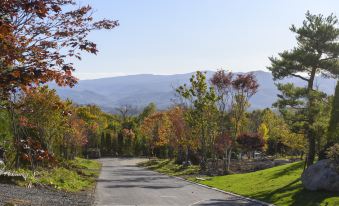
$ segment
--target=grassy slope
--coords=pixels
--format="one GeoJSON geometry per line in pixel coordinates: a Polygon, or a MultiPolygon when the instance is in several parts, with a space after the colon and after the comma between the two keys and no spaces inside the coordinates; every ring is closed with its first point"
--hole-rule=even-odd
{"type": "Polygon", "coordinates": [[[26,170],[22,170],[16,171],[20,173],[25,173],[28,177],[28,181],[22,184],[28,184],[29,182],[35,184],[42,184],[51,186],[57,189],[66,191],[71,192],[75,192],[93,188],[100,171],[101,165],[100,163],[94,160],[88,160],[80,158],[75,158],[75,160],[67,161],[60,164],[61,166],[54,168],[50,170],[38,170],[35,175],[30,171],[26,170]]]}
{"type": "Polygon", "coordinates": [[[250,173],[229,175],[213,177],[209,180],[199,181],[200,183],[234,193],[253,198],[278,205],[312,206],[315,205],[339,205],[339,194],[324,192],[316,192],[306,191],[302,186],[300,180],[300,176],[302,172],[303,164],[302,162],[299,162],[290,164],[250,173]]]}

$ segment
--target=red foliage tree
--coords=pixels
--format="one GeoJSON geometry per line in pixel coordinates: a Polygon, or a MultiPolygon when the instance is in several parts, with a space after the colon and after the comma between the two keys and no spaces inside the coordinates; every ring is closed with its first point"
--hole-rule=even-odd
{"type": "Polygon", "coordinates": [[[227,151],[232,147],[233,143],[232,137],[228,134],[227,133],[223,133],[218,136],[217,137],[215,141],[215,149],[218,155],[222,157],[224,157],[225,153],[228,154],[228,152],[227,151]]]}
{"type": "Polygon", "coordinates": [[[16,88],[30,86],[54,80],[59,85],[74,85],[77,80],[72,75],[74,68],[72,64],[66,60],[74,57],[81,60],[80,50],[95,54],[97,53],[96,44],[88,40],[87,37],[90,31],[98,29],[111,29],[117,26],[119,22],[108,20],[94,21],[92,15],[92,8],[89,6],[83,6],[75,8],[76,4],[74,0],[1,0],[0,5],[0,91],[5,97],[11,92],[14,92],[16,88]]]}
{"type": "Polygon", "coordinates": [[[243,150],[250,153],[251,152],[253,152],[257,150],[262,150],[265,144],[265,142],[261,135],[258,133],[241,133],[237,138],[237,143],[241,146],[243,150]]]}
{"type": "Polygon", "coordinates": [[[246,74],[238,74],[236,78],[236,79],[233,80],[232,84],[233,88],[237,91],[242,95],[246,96],[248,98],[254,95],[259,87],[259,85],[254,74],[253,73],[250,73],[246,74]]]}
{"type": "Polygon", "coordinates": [[[253,96],[257,91],[259,85],[253,73],[233,75],[233,73],[224,71],[225,70],[219,70],[214,74],[210,80],[213,85],[218,96],[219,122],[219,135],[216,140],[215,146],[219,154],[223,151],[225,160],[225,169],[228,171],[230,167],[231,155],[233,147],[237,137],[242,130],[243,126],[243,122],[245,118],[245,113],[249,105],[249,98],[253,96]],[[231,109],[229,113],[227,113],[227,108],[231,109]]]}

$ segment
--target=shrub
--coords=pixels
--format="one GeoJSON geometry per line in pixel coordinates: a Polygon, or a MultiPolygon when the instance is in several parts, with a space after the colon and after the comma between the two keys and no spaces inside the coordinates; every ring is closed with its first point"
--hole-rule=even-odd
{"type": "Polygon", "coordinates": [[[327,157],[332,160],[337,164],[335,165],[339,165],[339,144],[337,144],[339,143],[335,144],[329,148],[328,147],[327,153],[327,157]]]}
{"type": "Polygon", "coordinates": [[[249,151],[260,150],[264,147],[265,143],[263,138],[257,133],[241,133],[237,138],[237,143],[241,145],[243,149],[249,151]]]}

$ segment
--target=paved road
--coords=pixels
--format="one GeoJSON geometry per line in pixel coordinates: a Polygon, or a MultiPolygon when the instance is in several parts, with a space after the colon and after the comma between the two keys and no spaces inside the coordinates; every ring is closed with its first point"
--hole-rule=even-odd
{"type": "Polygon", "coordinates": [[[181,206],[188,206],[192,205],[197,206],[227,206],[231,205],[240,206],[248,206],[253,205],[257,206],[258,204],[235,196],[229,195],[190,183],[184,181],[142,168],[135,166],[139,162],[144,160],[142,159],[130,159],[108,158],[99,160],[103,163],[102,170],[98,180],[96,191],[96,205],[127,205],[150,206],[172,206],[176,205],[181,206]]]}

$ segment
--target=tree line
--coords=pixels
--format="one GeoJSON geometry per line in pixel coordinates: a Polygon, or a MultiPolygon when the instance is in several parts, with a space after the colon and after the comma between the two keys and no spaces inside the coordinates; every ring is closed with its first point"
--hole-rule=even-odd
{"type": "Polygon", "coordinates": [[[96,106],[92,105],[83,106],[74,104],[70,101],[61,100],[54,90],[43,85],[53,80],[60,86],[74,86],[78,80],[71,74],[75,70],[71,59],[81,59],[81,52],[97,53],[96,44],[86,38],[92,30],[112,29],[119,25],[118,21],[108,20],[93,21],[91,6],[76,7],[74,0],[53,0],[21,1],[9,0],[0,2],[0,95],[1,99],[0,118],[0,144],[6,151],[6,164],[11,166],[35,168],[39,166],[49,166],[65,159],[73,158],[78,155],[86,156],[90,153],[100,151],[104,155],[137,156],[142,155],[174,158],[180,163],[189,161],[199,164],[202,170],[206,170],[208,159],[224,159],[225,172],[229,171],[232,158],[242,155],[252,158],[256,150],[269,155],[286,154],[306,155],[306,166],[312,165],[317,154],[320,158],[326,157],[326,150],[337,143],[339,127],[338,118],[338,85],[335,97],[329,96],[316,87],[315,79],[317,75],[338,79],[339,71],[338,18],[333,15],[326,16],[306,13],[306,19],[300,27],[292,25],[290,30],[296,34],[297,46],[290,50],[283,51],[276,57],[269,57],[271,64],[268,68],[276,81],[289,77],[297,77],[306,83],[306,87],[297,87],[293,84],[276,83],[280,93],[273,109],[249,111],[251,98],[260,88],[253,74],[235,74],[222,70],[217,71],[211,79],[207,79],[204,72],[198,71],[189,79],[189,83],[175,89],[179,102],[166,110],[158,111],[155,104],[151,104],[138,114],[130,114],[127,106],[119,108],[117,114],[106,113],[96,106]]]}

